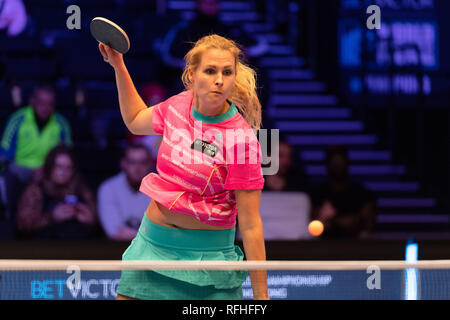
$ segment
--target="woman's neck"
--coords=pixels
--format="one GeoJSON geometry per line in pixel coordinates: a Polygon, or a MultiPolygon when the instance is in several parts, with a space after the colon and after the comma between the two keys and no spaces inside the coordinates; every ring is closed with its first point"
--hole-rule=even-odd
{"type": "Polygon", "coordinates": [[[229,105],[226,100],[223,104],[219,104],[214,106],[205,106],[205,104],[201,103],[198,97],[197,95],[194,100],[194,106],[196,111],[203,115],[208,116],[218,116],[226,113],[230,107],[230,105],[229,105]]]}

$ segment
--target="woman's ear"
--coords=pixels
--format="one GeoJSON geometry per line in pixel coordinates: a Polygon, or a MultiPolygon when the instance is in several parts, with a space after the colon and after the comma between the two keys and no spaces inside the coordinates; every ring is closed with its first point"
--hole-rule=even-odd
{"type": "Polygon", "coordinates": [[[188,78],[191,84],[192,82],[193,84],[193,73],[191,68],[189,66],[188,73],[188,78]]]}

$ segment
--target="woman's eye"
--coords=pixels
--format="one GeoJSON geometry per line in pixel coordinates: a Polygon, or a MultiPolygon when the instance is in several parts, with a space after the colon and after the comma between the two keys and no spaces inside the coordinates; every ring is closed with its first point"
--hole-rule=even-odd
{"type": "Polygon", "coordinates": [[[227,70],[223,73],[226,75],[231,75],[232,73],[232,71],[231,70],[227,70]]]}
{"type": "Polygon", "coordinates": [[[207,69],[205,72],[208,74],[213,74],[214,72],[214,70],[212,69],[207,69]]]}

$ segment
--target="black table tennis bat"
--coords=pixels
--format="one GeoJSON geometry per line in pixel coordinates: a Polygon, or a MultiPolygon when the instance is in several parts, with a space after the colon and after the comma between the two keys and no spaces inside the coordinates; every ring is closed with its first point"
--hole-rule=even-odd
{"type": "Polygon", "coordinates": [[[113,22],[105,18],[101,17],[95,17],[90,24],[90,30],[93,37],[98,41],[108,46],[122,54],[125,54],[129,50],[130,46],[129,38],[123,29],[113,22]]]}

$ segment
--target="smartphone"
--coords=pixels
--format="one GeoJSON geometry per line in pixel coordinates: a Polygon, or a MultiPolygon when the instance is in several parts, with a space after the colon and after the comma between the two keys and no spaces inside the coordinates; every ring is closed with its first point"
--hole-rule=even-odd
{"type": "Polygon", "coordinates": [[[69,195],[65,196],[65,203],[70,204],[74,204],[78,203],[78,197],[75,195],[69,195]]]}

